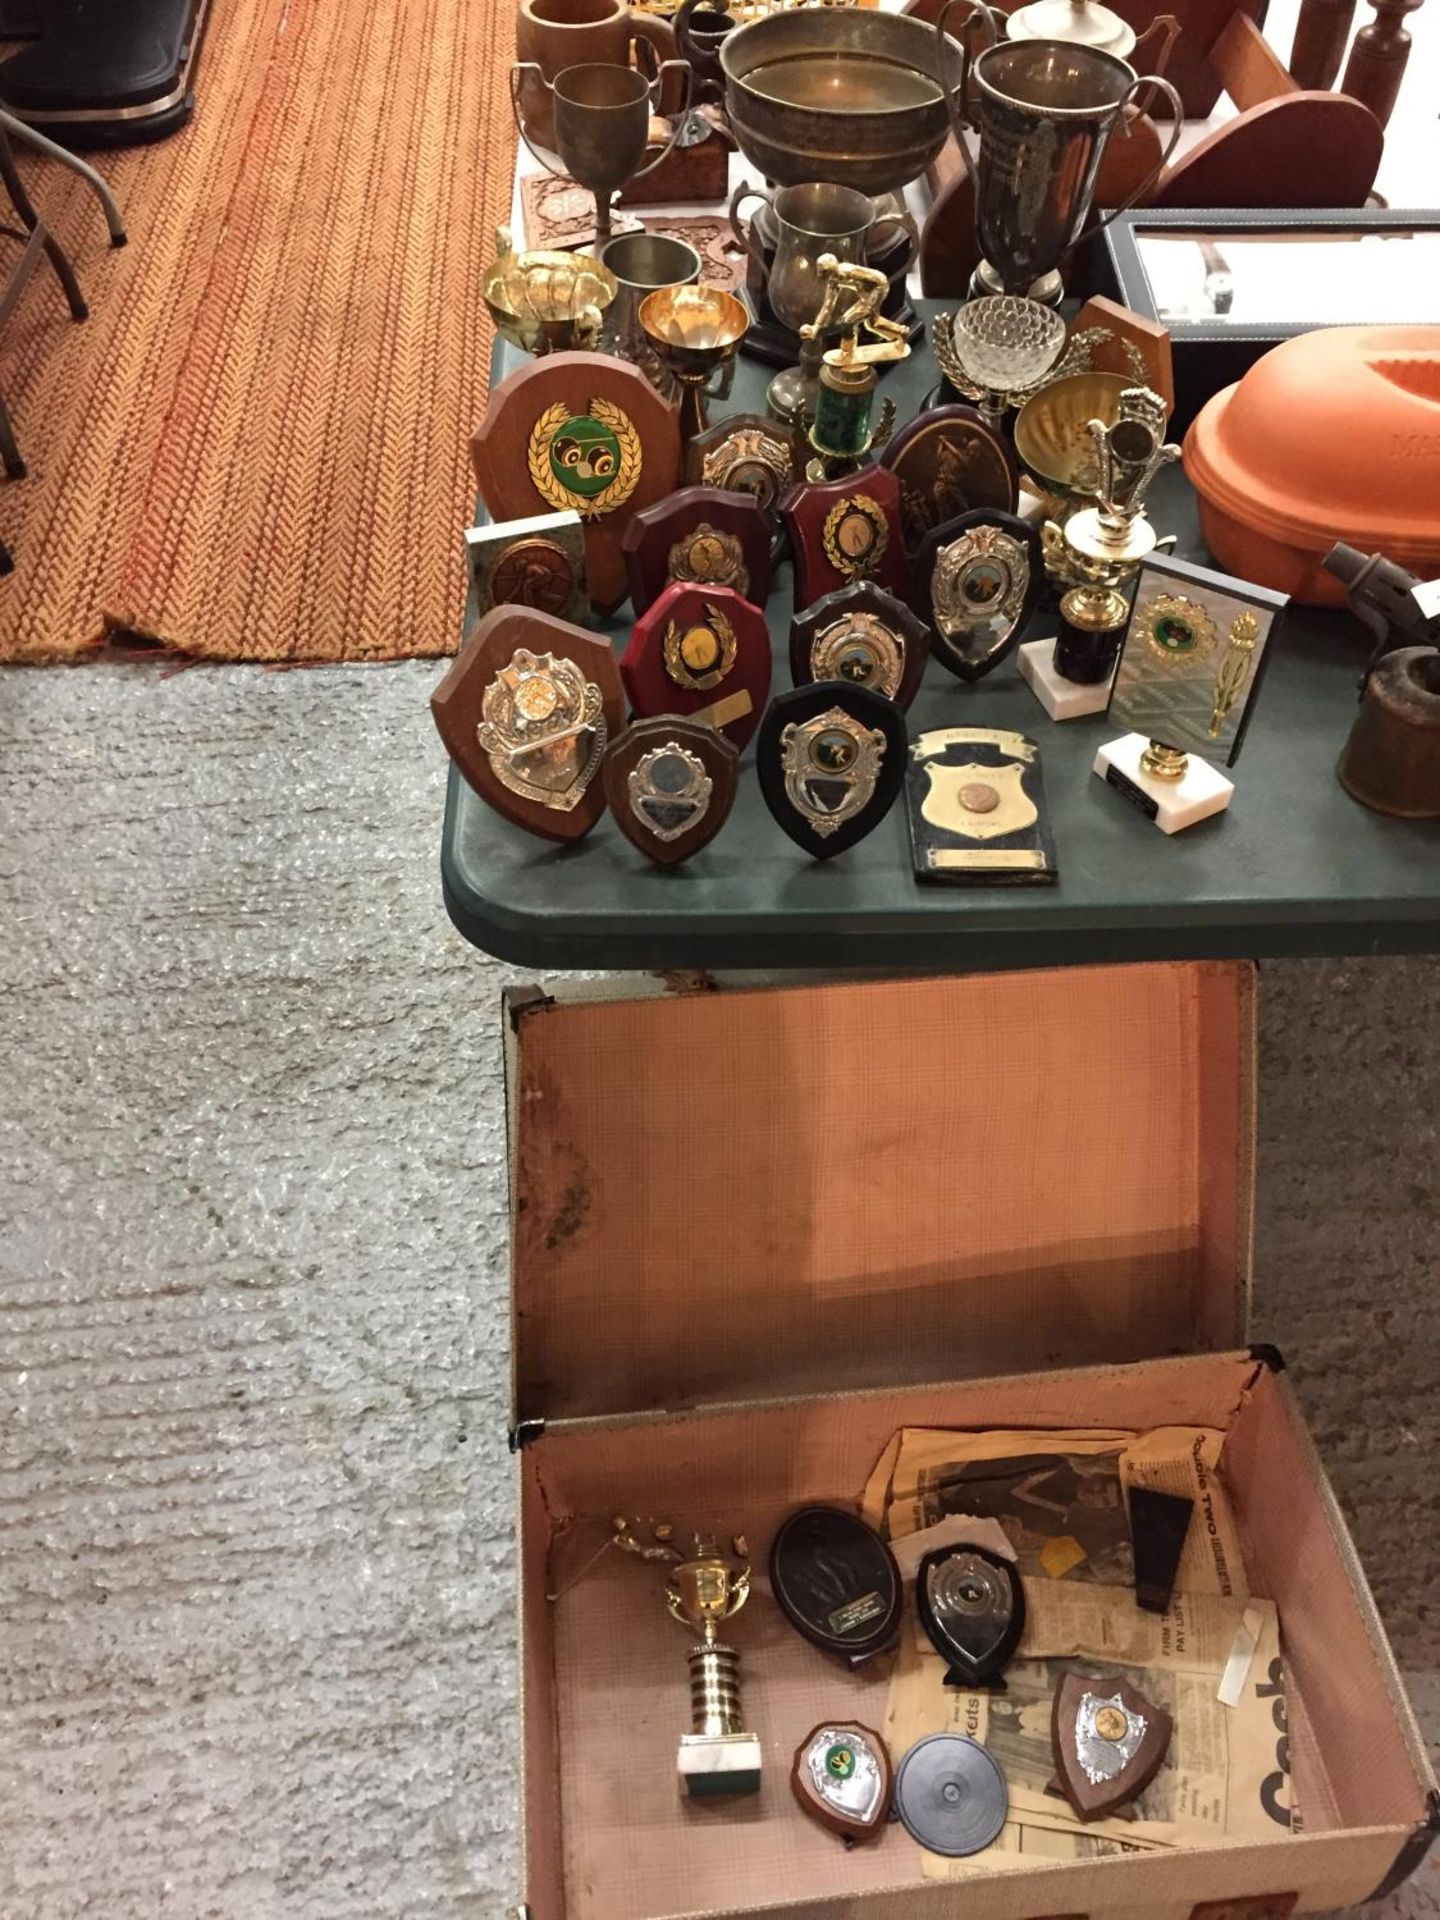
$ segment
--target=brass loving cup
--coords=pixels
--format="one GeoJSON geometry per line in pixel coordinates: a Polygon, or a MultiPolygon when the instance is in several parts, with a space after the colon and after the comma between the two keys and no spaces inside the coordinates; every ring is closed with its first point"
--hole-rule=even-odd
{"type": "Polygon", "coordinates": [[[1183,106],[1173,86],[1157,76],[1138,77],[1128,63],[1095,47],[1054,40],[1003,41],[999,19],[983,0],[946,0],[935,27],[942,40],[953,8],[964,7],[971,14],[965,30],[980,25],[989,33],[990,44],[973,57],[966,46],[960,83],[950,97],[951,120],[974,183],[977,233],[982,253],[1007,293],[1022,294],[1058,266],[1075,247],[1146,196],[1172,155],[1184,129],[1183,106]],[[1153,88],[1166,95],[1174,115],[1170,138],[1161,160],[1125,203],[1086,226],[1096,180],[1107,143],[1131,103],[1153,88]],[[965,137],[971,124],[978,135],[978,153],[965,137]]]}
{"type": "Polygon", "coordinates": [[[719,1626],[743,1607],[749,1595],[750,1568],[701,1547],[695,1557],[672,1566],[667,1592],[667,1608],[677,1621],[701,1632],[707,1641],[713,1641],[719,1626]]]}
{"type": "MultiPolygon", "coordinates": [[[[595,195],[598,240],[611,236],[611,203],[614,192],[657,167],[668,155],[689,112],[692,76],[684,61],[665,61],[649,78],[633,67],[611,63],[585,63],[565,69],[548,83],[537,63],[516,63],[511,69],[511,97],[516,126],[529,151],[550,173],[564,172],[595,195]],[[552,100],[556,156],[537,149],[525,127],[519,104],[520,88],[531,81],[548,89],[552,100]],[[673,70],[684,74],[684,102],[665,145],[651,162],[643,166],[651,119],[657,107],[666,74],[673,70]]],[[[648,41],[636,46],[652,54],[648,41]]]]}

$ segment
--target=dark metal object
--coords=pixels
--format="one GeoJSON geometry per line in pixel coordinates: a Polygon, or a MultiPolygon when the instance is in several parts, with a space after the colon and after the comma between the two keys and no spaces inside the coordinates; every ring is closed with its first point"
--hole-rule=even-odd
{"type": "Polygon", "coordinates": [[[1137,1604],[1144,1610],[1164,1614],[1170,1604],[1194,1507],[1191,1499],[1136,1486],[1129,1491],[1129,1508],[1137,1604]]]}
{"type": "Polygon", "coordinates": [[[895,1780],[895,1804],[899,1818],[913,1839],[930,1852],[952,1858],[969,1856],[992,1844],[1003,1828],[1008,1811],[1008,1786],[999,1764],[981,1745],[966,1737],[942,1733],[927,1737],[912,1747],[901,1762],[895,1780]]]}
{"type": "MultiPolygon", "coordinates": [[[[24,230],[1,226],[0,233],[25,243],[0,296],[0,338],[11,318],[43,252],[49,260],[64,291],[73,318],[78,321],[88,318],[88,309],[69,260],[31,202],[19,174],[5,130],[0,125],[0,178],[24,230]]],[[[0,398],[0,456],[8,478],[23,478],[27,471],[6,408],[0,398]]],[[[0,564],[0,572],[10,570],[0,564]]]]}
{"type": "Polygon", "coordinates": [[[1382,657],[1404,646],[1440,646],[1440,608],[1433,599],[1427,604],[1419,596],[1420,580],[1379,552],[1368,556],[1344,543],[1335,543],[1323,562],[1325,569],[1345,584],[1347,605],[1376,642],[1360,686],[1362,694],[1382,657]]]}
{"type": "Polygon", "coordinates": [[[801,1508],[784,1520],[772,1543],[769,1566],[772,1595],[791,1626],[813,1645],[857,1665],[894,1643],[903,1610],[903,1585],[892,1551],[880,1535],[854,1514],[841,1508],[817,1505],[801,1508]]]}
{"type": "Polygon", "coordinates": [[[1013,1563],[976,1545],[956,1544],[925,1554],[916,1573],[915,1594],[920,1621],[935,1648],[949,1663],[946,1686],[1004,1689],[1003,1672],[1023,1635],[1026,1613],[1023,1587],[1013,1563]]]}

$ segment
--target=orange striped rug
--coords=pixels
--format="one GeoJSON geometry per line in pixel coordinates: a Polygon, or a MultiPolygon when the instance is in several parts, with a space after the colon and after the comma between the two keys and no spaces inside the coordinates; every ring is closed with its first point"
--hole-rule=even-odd
{"type": "Polygon", "coordinates": [[[111,254],[96,210],[69,176],[22,159],[37,201],[70,247],[93,313],[83,326],[68,322],[57,290],[38,273],[0,351],[0,379],[31,474],[0,487],[0,535],[13,547],[17,572],[0,582],[0,659],[49,659],[85,651],[118,627],[201,657],[256,660],[376,659],[454,651],[465,595],[459,536],[472,500],[466,440],[484,405],[490,337],[479,284],[494,224],[509,209],[514,143],[506,95],[512,0],[216,0],[192,126],[161,146],[104,159],[133,235],[129,247],[111,254]]]}

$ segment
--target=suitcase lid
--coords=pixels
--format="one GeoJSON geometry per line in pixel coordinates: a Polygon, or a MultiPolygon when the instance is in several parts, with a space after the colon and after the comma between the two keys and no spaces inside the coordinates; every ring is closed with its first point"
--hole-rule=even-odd
{"type": "Polygon", "coordinates": [[[721,990],[707,979],[610,982],[568,999],[528,989],[508,995],[513,1417],[522,1440],[539,1423],[1233,1348],[1248,1337],[1254,1174],[1254,970],[1250,963],[1209,961],[721,990]]]}

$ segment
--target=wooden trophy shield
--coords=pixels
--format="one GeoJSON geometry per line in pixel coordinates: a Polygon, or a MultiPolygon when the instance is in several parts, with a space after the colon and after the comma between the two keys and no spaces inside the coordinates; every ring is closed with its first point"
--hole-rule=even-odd
{"type": "Polygon", "coordinates": [[[1052,1713],[1052,1736],[1058,1773],[1055,1783],[1081,1822],[1092,1822],[1129,1808],[1156,1775],[1168,1751],[1173,1729],[1172,1718],[1123,1680],[1104,1680],[1068,1672],[1055,1692],[1052,1713]]]}
{"type": "Polygon", "coordinates": [[[1037,600],[1045,576],[1039,532],[1015,515],[983,509],[960,515],[927,534],[916,557],[913,574],[916,610],[929,622],[935,659],[960,678],[972,684],[991,671],[1012,649],[1037,600]]]}
{"type": "Polygon", "coordinates": [[[1108,331],[1111,338],[1096,345],[1091,352],[1091,366],[1097,371],[1115,373],[1149,387],[1163,398],[1168,413],[1174,410],[1174,383],[1170,332],[1163,326],[1102,295],[1088,299],[1073,322],[1072,333],[1077,334],[1099,327],[1108,331]]]}
{"type": "Polygon", "coordinates": [[[674,581],[726,586],[757,607],[766,604],[771,584],[771,527],[765,511],[754,497],[710,487],[690,486],[633,516],[625,530],[623,544],[632,604],[638,616],[674,581]]]}
{"type": "Polygon", "coordinates": [[[510,375],[491,392],[484,419],[471,440],[472,461],[480,492],[493,519],[512,519],[550,511],[576,511],[585,523],[588,583],[592,604],[601,615],[613,614],[628,592],[621,540],[631,516],[669,495],[676,486],[679,466],[678,414],[633,365],[608,355],[568,351],[539,359],[510,375]]]}
{"type": "Polygon", "coordinates": [[[540,611],[500,605],[478,621],[431,699],[431,710],[445,747],[471,787],[497,811],[530,832],[558,841],[578,840],[594,825],[606,806],[600,772],[606,748],[623,726],[625,704],[611,643],[540,611]]]}
{"type": "Polygon", "coordinates": [[[801,1810],[825,1829],[848,1843],[862,1843],[881,1838],[888,1822],[893,1794],[893,1769],[884,1739],[862,1723],[837,1720],[815,1726],[795,1751],[790,1774],[792,1791],[801,1810]]]}
{"type": "Polygon", "coordinates": [[[929,409],[895,435],[880,455],[878,463],[895,474],[900,483],[902,527],[907,551],[913,555],[931,531],[965,511],[986,508],[1012,513],[1017,501],[1018,477],[1014,456],[1002,434],[988,426],[972,406],[956,404],[929,409]]]}
{"type": "Polygon", "coordinates": [[[747,494],[770,513],[805,471],[791,430],[761,415],[733,415],[694,436],[685,448],[685,481],[725,491],[747,494]]]}
{"type": "Polygon", "coordinates": [[[797,687],[821,680],[836,680],[867,687],[893,700],[903,710],[908,709],[921,683],[929,653],[929,630],[911,609],[872,580],[860,580],[823,597],[793,619],[790,632],[791,677],[797,687]]]}
{"type": "Polygon", "coordinates": [[[900,483],[889,469],[873,463],[837,480],[800,485],[783,499],[779,508],[790,538],[794,571],[794,605],[800,611],[821,597],[862,578],[871,578],[901,599],[908,598],[909,578],[900,514],[900,483]]]}
{"type": "Polygon", "coordinates": [[[677,581],[663,591],[636,623],[619,668],[635,715],[714,713],[712,720],[737,748],[743,748],[758,725],[771,682],[771,642],[764,613],[731,589],[677,581]]]}
{"type": "Polygon", "coordinates": [[[616,824],[629,841],[650,859],[663,867],[678,864],[704,848],[719,832],[731,810],[738,785],[739,752],[721,732],[671,714],[635,722],[608,749],[602,773],[605,796],[616,824]]]}
{"type": "Polygon", "coordinates": [[[838,682],[820,682],[778,694],[766,712],[757,743],[757,769],[763,796],[777,822],[794,841],[816,859],[826,859],[855,845],[876,827],[893,806],[904,777],[908,739],[903,715],[897,705],[869,689],[838,682]]]}

